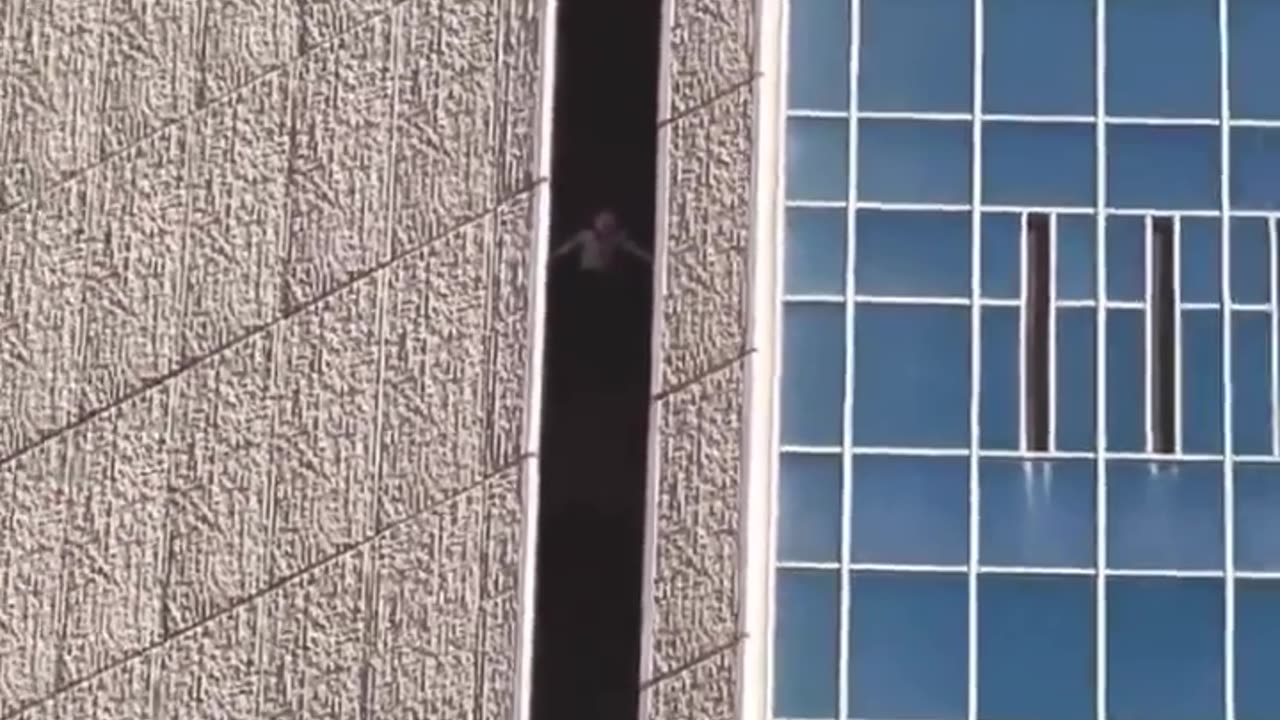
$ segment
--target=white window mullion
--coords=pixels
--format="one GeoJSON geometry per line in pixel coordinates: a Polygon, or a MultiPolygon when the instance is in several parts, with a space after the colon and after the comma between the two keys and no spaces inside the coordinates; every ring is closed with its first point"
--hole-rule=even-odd
{"type": "Polygon", "coordinates": [[[983,125],[984,0],[973,0],[973,113],[971,163],[971,233],[973,240],[971,244],[971,310],[969,440],[969,469],[968,486],[969,518],[967,631],[967,720],[978,720],[978,575],[980,552],[979,509],[979,407],[981,348],[981,308],[979,303],[981,282],[982,135],[983,125]]]}

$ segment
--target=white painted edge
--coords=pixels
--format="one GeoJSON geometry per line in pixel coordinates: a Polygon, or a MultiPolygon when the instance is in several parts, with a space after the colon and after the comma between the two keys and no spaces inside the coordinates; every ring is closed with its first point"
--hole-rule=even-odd
{"type": "Polygon", "coordinates": [[[774,556],[779,435],[777,405],[781,347],[780,326],[783,210],[782,142],[785,125],[785,97],[787,18],[787,0],[756,0],[754,49],[756,86],[753,102],[752,225],[747,248],[747,344],[750,351],[744,365],[743,472],[740,489],[742,508],[739,532],[741,592],[739,609],[742,638],[738,645],[737,708],[742,720],[767,720],[771,717],[773,692],[774,556]]]}
{"type": "Polygon", "coordinates": [[[541,25],[538,30],[540,78],[534,149],[533,244],[528,272],[528,319],[529,337],[525,367],[527,372],[523,437],[521,441],[521,455],[523,516],[518,586],[519,609],[513,714],[512,720],[530,720],[532,709],[534,634],[536,612],[538,529],[540,513],[540,447],[542,423],[547,267],[549,253],[551,213],[551,187],[553,111],[555,91],[558,0],[540,0],[541,25]]]}
{"type": "Polygon", "coordinates": [[[659,39],[658,95],[655,114],[656,144],[654,241],[651,307],[649,403],[646,439],[646,462],[641,613],[638,676],[639,695],[637,705],[637,718],[649,718],[652,711],[652,693],[643,685],[651,678],[654,662],[654,635],[657,621],[654,591],[657,575],[659,493],[661,474],[662,415],[657,396],[662,390],[662,342],[665,332],[662,303],[666,293],[666,270],[668,266],[668,238],[670,183],[670,125],[664,122],[672,103],[673,90],[671,80],[672,54],[671,42],[676,0],[662,0],[659,39]]]}

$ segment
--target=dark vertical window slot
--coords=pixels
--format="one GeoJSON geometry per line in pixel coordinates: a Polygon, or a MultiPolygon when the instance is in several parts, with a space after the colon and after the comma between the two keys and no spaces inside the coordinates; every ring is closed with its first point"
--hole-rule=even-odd
{"type": "Polygon", "coordinates": [[[1167,217],[1152,218],[1151,227],[1151,293],[1148,310],[1151,315],[1151,352],[1152,450],[1157,453],[1174,453],[1176,449],[1176,364],[1177,338],[1175,282],[1175,233],[1172,219],[1167,217]]]}
{"type": "Polygon", "coordinates": [[[552,177],[551,259],[548,269],[543,424],[540,452],[541,493],[538,533],[532,703],[532,720],[636,718],[638,697],[649,381],[659,50],[661,0],[560,0],[557,21],[552,177]],[[608,273],[585,272],[579,245],[560,253],[579,231],[592,227],[601,211],[610,210],[632,245],[630,251],[613,252],[608,273]]]}
{"type": "Polygon", "coordinates": [[[1028,451],[1049,451],[1050,382],[1049,361],[1052,302],[1051,289],[1051,257],[1052,241],[1048,216],[1040,212],[1026,215],[1025,228],[1027,268],[1026,296],[1024,300],[1024,369],[1026,441],[1028,451]]]}

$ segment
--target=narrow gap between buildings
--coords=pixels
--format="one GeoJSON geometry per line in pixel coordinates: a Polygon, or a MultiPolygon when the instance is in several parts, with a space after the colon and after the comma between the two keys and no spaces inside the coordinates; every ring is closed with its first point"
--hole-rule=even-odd
{"type": "Polygon", "coordinates": [[[655,212],[656,146],[661,0],[559,0],[553,136],[551,251],[548,270],[540,512],[538,534],[532,720],[627,719],[637,716],[643,572],[655,212]],[[628,243],[603,246],[607,270],[590,269],[597,257],[584,230],[594,229],[597,237],[626,235],[628,243]],[[615,222],[601,218],[607,210],[615,222]]]}

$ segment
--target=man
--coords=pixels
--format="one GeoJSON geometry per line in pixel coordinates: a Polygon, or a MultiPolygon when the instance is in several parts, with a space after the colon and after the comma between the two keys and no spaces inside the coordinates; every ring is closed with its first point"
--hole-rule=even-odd
{"type": "Polygon", "coordinates": [[[625,231],[620,226],[612,211],[604,210],[596,214],[590,227],[581,230],[572,236],[570,240],[553,252],[552,258],[556,259],[576,250],[578,257],[578,269],[584,274],[606,273],[612,271],[617,260],[619,252],[625,252],[648,263],[652,260],[650,254],[629,240],[625,231]]]}
{"type": "Polygon", "coordinates": [[[572,324],[577,328],[570,343],[576,357],[574,366],[603,378],[612,376],[631,345],[632,322],[628,319],[637,302],[629,298],[633,295],[635,279],[621,273],[621,255],[626,254],[649,263],[653,262],[650,254],[630,240],[611,210],[603,210],[595,214],[591,226],[577,232],[564,244],[553,252],[552,259],[560,259],[572,253],[577,253],[576,271],[570,281],[564,285],[568,293],[565,299],[577,317],[572,324]]]}

